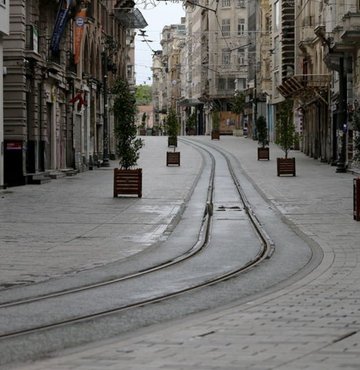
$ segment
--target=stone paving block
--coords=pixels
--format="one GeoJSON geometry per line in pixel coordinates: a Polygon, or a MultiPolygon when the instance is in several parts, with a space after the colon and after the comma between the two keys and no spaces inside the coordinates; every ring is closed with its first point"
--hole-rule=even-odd
{"type": "MultiPolygon", "coordinates": [[[[275,168],[271,163],[257,163],[255,152],[256,142],[242,138],[223,137],[220,143],[211,143],[225,148],[241,159],[241,165],[255,186],[259,188],[269,201],[269,206],[282,212],[292,226],[318,244],[324,252],[322,263],[305,277],[292,285],[243,305],[235,305],[220,312],[206,314],[202,317],[191,318],[124,340],[119,338],[101,345],[99,349],[84,349],[82,353],[62,356],[57,360],[47,360],[25,370],[103,369],[149,370],[154,369],[176,369],[265,370],[273,369],[296,370],[300,369],[321,370],[359,369],[360,325],[360,292],[359,288],[360,272],[359,224],[352,220],[352,174],[335,174],[334,169],[329,166],[305,157],[301,152],[295,152],[298,176],[292,179],[277,178],[275,168]],[[93,357],[86,358],[91,352],[93,357]]],[[[174,202],[164,217],[153,215],[160,225],[171,218],[179,200],[191,187],[191,180],[199,168],[196,164],[186,170],[186,184],[176,189],[174,202]]],[[[151,195],[147,184],[144,195],[149,197],[148,208],[143,208],[144,213],[151,213],[150,198],[154,204],[165,188],[155,188],[151,195]]],[[[132,218],[137,205],[130,200],[125,200],[132,218]]],[[[182,175],[168,178],[173,187],[181,180],[182,175]]],[[[282,152],[271,143],[270,149],[274,158],[282,152]]],[[[113,211],[112,218],[118,222],[122,222],[122,216],[113,211]]],[[[190,159],[194,153],[184,150],[184,158],[190,159]]],[[[8,233],[8,238],[14,240],[15,231],[8,233]]],[[[38,199],[47,200],[48,195],[43,193],[38,199]]],[[[0,229],[5,215],[0,212],[0,229]]],[[[198,137],[193,139],[201,142],[209,138],[198,137]]],[[[103,198],[114,209],[112,200],[103,198]]],[[[157,154],[148,152],[150,158],[156,158],[157,154]]],[[[156,170],[158,174],[167,170],[162,168],[156,170]]],[[[29,221],[29,213],[22,218],[29,221]]],[[[55,208],[63,211],[60,203],[55,208]]],[[[26,254],[26,249],[22,246],[21,252],[26,254]]],[[[86,204],[86,197],[81,200],[86,204]]],[[[15,220],[15,213],[10,219],[15,220]]],[[[28,229],[28,236],[33,235],[28,229]]],[[[9,247],[7,253],[12,254],[9,247]]]]}

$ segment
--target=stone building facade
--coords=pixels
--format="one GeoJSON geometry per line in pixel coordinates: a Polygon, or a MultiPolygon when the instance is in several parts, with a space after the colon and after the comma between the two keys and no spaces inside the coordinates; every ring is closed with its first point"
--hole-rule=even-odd
{"type": "Polygon", "coordinates": [[[118,77],[127,78],[133,66],[129,65],[129,53],[134,50],[130,43],[134,36],[132,29],[146,25],[145,21],[134,14],[134,1],[123,1],[29,0],[15,0],[10,2],[10,35],[4,38],[4,64],[8,70],[4,80],[4,166],[5,184],[15,185],[38,181],[41,174],[50,174],[54,176],[68,170],[82,171],[91,168],[94,163],[113,153],[111,137],[112,121],[110,108],[112,95],[107,95],[114,79],[118,77]]]}
{"type": "Polygon", "coordinates": [[[3,38],[8,35],[10,30],[9,23],[9,2],[2,0],[0,2],[0,190],[4,185],[4,132],[4,128],[3,121],[4,123],[3,108],[3,77],[6,73],[6,70],[3,65],[3,38]]]}
{"type": "Polygon", "coordinates": [[[255,121],[260,114],[266,117],[270,141],[276,141],[276,125],[279,103],[291,99],[293,103],[293,117],[299,140],[293,147],[318,160],[336,165],[338,173],[359,166],[359,131],[356,127],[354,117],[360,117],[360,69],[359,2],[355,0],[330,2],[323,0],[316,1],[272,0],[251,0],[227,1],[200,0],[195,2],[183,1],[186,12],[186,41],[181,52],[181,95],[180,102],[183,127],[189,117],[196,114],[196,134],[209,134],[212,127],[212,110],[221,111],[222,133],[231,133],[232,116],[229,104],[236,93],[241,92],[247,96],[243,122],[248,126],[251,137],[256,138],[255,121]]]}

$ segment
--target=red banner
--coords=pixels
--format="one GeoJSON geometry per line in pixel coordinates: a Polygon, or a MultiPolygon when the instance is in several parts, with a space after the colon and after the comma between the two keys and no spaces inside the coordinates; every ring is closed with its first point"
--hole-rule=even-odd
{"type": "Polygon", "coordinates": [[[75,18],[74,25],[74,60],[75,64],[78,64],[80,60],[80,55],[82,38],[85,25],[87,9],[85,8],[80,10],[77,14],[75,18]]]}

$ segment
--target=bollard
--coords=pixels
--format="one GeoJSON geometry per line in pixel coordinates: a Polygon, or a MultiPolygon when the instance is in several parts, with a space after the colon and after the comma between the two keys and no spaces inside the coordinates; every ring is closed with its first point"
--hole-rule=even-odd
{"type": "Polygon", "coordinates": [[[353,179],[353,214],[354,220],[359,221],[360,221],[360,177],[353,179]]]}

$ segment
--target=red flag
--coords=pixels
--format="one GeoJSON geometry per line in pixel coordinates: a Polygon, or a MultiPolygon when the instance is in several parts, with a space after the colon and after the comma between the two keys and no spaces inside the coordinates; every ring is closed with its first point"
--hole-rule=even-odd
{"type": "Polygon", "coordinates": [[[75,64],[78,64],[80,60],[80,54],[83,32],[85,25],[87,10],[87,8],[85,8],[80,10],[77,14],[75,18],[74,25],[74,60],[75,64]]]}

